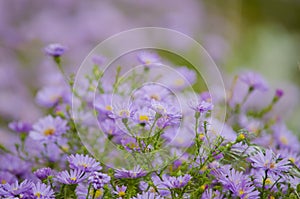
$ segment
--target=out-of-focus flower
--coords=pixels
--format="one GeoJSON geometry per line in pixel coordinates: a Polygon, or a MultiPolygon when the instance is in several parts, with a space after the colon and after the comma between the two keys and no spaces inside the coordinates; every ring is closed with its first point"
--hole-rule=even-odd
{"type": "Polygon", "coordinates": [[[58,173],[55,177],[56,180],[61,183],[66,184],[77,184],[83,181],[87,177],[84,172],[85,171],[77,170],[70,170],[69,172],[67,171],[63,171],[58,173]]]}
{"type": "Polygon", "coordinates": [[[192,86],[196,81],[196,76],[197,78],[195,71],[187,68],[188,67],[182,66],[184,67],[179,67],[175,69],[175,73],[167,74],[163,77],[163,81],[166,82],[167,87],[175,90],[182,90],[186,88],[192,87],[192,86]]]}
{"type": "Polygon", "coordinates": [[[143,169],[138,166],[136,166],[132,169],[134,170],[127,170],[123,168],[121,169],[116,169],[115,176],[117,178],[128,178],[133,179],[142,177],[146,175],[147,173],[147,172],[143,170],[143,169]]]}
{"type": "Polygon", "coordinates": [[[200,102],[196,104],[197,103],[193,103],[193,105],[191,105],[191,108],[197,112],[201,113],[199,114],[204,114],[213,109],[213,104],[209,102],[203,101],[200,102]]]}
{"type": "Polygon", "coordinates": [[[61,44],[57,43],[52,43],[54,44],[49,44],[49,45],[44,48],[46,49],[44,49],[46,54],[50,56],[57,57],[58,57],[64,54],[67,49],[66,47],[61,44]]]}
{"type": "Polygon", "coordinates": [[[47,178],[48,178],[48,176],[52,175],[52,169],[48,167],[43,168],[39,169],[34,172],[34,175],[41,180],[43,180],[47,178]]]}
{"type": "Polygon", "coordinates": [[[98,162],[93,158],[92,158],[87,155],[77,154],[73,155],[72,153],[67,159],[70,165],[71,170],[72,169],[76,169],[81,170],[87,172],[89,172],[98,171],[102,169],[99,162],[98,162]]]}
{"type": "Polygon", "coordinates": [[[104,187],[104,185],[109,183],[111,179],[110,176],[109,176],[106,174],[98,172],[93,172],[88,179],[89,183],[91,183],[94,188],[95,190],[96,188],[96,190],[104,187]]]}
{"type": "Polygon", "coordinates": [[[143,51],[144,52],[140,52],[137,56],[138,61],[143,64],[147,66],[151,65],[152,64],[156,64],[160,63],[160,59],[158,55],[157,54],[153,52],[149,52],[143,51]]]}
{"type": "Polygon", "coordinates": [[[16,121],[9,123],[9,125],[8,125],[10,129],[16,132],[21,133],[27,133],[32,130],[32,125],[28,123],[20,121],[16,121]]]}
{"type": "Polygon", "coordinates": [[[244,72],[246,73],[242,73],[239,77],[240,80],[249,86],[250,90],[251,89],[262,91],[266,91],[268,90],[268,86],[266,82],[262,76],[260,74],[252,72],[244,72]]]}
{"type": "Polygon", "coordinates": [[[19,184],[18,180],[11,184],[8,184],[8,183],[1,186],[0,187],[0,196],[4,197],[5,198],[26,198],[30,196],[33,184],[29,181],[28,180],[24,180],[23,182],[19,184]]]}
{"type": "Polygon", "coordinates": [[[49,115],[49,116],[42,118],[36,123],[33,125],[33,129],[30,133],[30,137],[35,140],[46,141],[52,140],[53,141],[66,132],[69,128],[67,125],[67,121],[64,120],[59,117],[53,118],[53,117],[49,115]]]}
{"type": "Polygon", "coordinates": [[[79,184],[76,189],[75,191],[78,199],[84,199],[88,198],[89,199],[93,199],[93,197],[94,195],[94,199],[101,199],[103,195],[103,189],[93,190],[92,188],[88,194],[88,187],[87,185],[83,183],[79,183],[79,184]]]}
{"type": "Polygon", "coordinates": [[[0,185],[3,184],[10,183],[8,184],[15,182],[17,180],[16,176],[10,173],[11,172],[4,171],[0,171],[0,185]]]}
{"type": "Polygon", "coordinates": [[[45,107],[50,108],[54,106],[58,105],[59,102],[63,102],[68,103],[70,100],[70,94],[68,90],[60,86],[52,86],[50,87],[45,87],[38,92],[36,98],[37,103],[42,106],[45,107]]]}
{"type": "Polygon", "coordinates": [[[224,197],[225,196],[218,191],[219,190],[214,191],[211,189],[206,189],[203,194],[202,193],[201,199],[223,199],[224,197]]]}
{"type": "Polygon", "coordinates": [[[92,60],[94,64],[99,66],[103,64],[106,60],[106,58],[102,56],[98,55],[94,55],[92,58],[92,60]]]}
{"type": "Polygon", "coordinates": [[[259,169],[268,170],[268,172],[275,173],[275,174],[284,172],[289,170],[290,168],[289,160],[285,158],[281,159],[280,160],[279,155],[275,155],[273,151],[271,149],[267,149],[264,154],[262,151],[260,151],[256,154],[255,155],[250,157],[249,159],[252,164],[253,167],[259,169]]]}
{"type": "Polygon", "coordinates": [[[275,95],[277,98],[281,98],[284,94],[284,91],[281,89],[276,89],[275,94],[275,95]]]}
{"type": "Polygon", "coordinates": [[[46,185],[46,184],[38,182],[36,183],[38,184],[34,184],[32,188],[32,190],[34,197],[35,198],[40,199],[38,198],[45,199],[54,199],[55,197],[54,192],[51,188],[51,187],[46,185]]]}

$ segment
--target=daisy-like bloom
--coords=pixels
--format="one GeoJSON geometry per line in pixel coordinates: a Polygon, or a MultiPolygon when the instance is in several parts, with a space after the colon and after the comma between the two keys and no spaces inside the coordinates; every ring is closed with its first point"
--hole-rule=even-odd
{"type": "Polygon", "coordinates": [[[156,53],[152,52],[147,52],[143,51],[143,52],[138,53],[137,58],[139,62],[146,66],[148,66],[152,64],[158,64],[160,63],[160,59],[158,55],[156,53]]]}
{"type": "Polygon", "coordinates": [[[47,178],[52,175],[52,169],[48,167],[43,168],[39,169],[34,172],[34,175],[41,180],[43,180],[47,178]]]}
{"type": "Polygon", "coordinates": [[[239,197],[242,199],[254,199],[259,198],[259,193],[252,184],[252,183],[249,176],[245,175],[241,172],[234,170],[230,165],[226,165],[212,171],[212,174],[216,177],[218,181],[222,183],[225,189],[230,190],[233,194],[234,196],[239,197]]]}
{"type": "Polygon", "coordinates": [[[121,186],[116,186],[116,191],[114,191],[115,194],[120,197],[124,197],[126,194],[127,187],[123,185],[121,186]]]}
{"type": "Polygon", "coordinates": [[[183,176],[176,177],[172,176],[163,176],[164,185],[170,189],[179,188],[185,187],[192,178],[192,176],[188,174],[186,174],[183,176]]]}
{"type": "MultiPolygon", "coordinates": [[[[112,103],[112,95],[110,94],[100,94],[102,95],[97,95],[95,98],[94,106],[95,108],[98,112],[98,119],[101,121],[107,119],[108,117],[112,112],[113,108],[112,103]]],[[[118,96],[114,95],[114,100],[117,96],[118,99],[118,96]]]]}
{"type": "Polygon", "coordinates": [[[132,118],[136,110],[136,109],[133,105],[129,105],[123,104],[122,105],[118,105],[114,106],[112,112],[109,116],[114,119],[128,119],[132,118]]]}
{"type": "Polygon", "coordinates": [[[54,44],[49,44],[49,45],[44,48],[46,49],[44,49],[46,54],[50,56],[57,57],[58,57],[64,54],[67,49],[66,47],[61,44],[57,43],[52,43],[54,44]]]}
{"type": "Polygon", "coordinates": [[[103,195],[103,189],[99,189],[97,190],[91,189],[89,193],[88,192],[88,185],[87,185],[83,183],[79,183],[75,191],[78,199],[84,199],[88,198],[89,199],[93,199],[93,195],[94,197],[94,199],[101,199],[103,195]]]}
{"type": "Polygon", "coordinates": [[[18,180],[11,184],[8,184],[8,183],[1,186],[0,187],[0,196],[4,197],[5,198],[26,198],[30,196],[31,194],[32,186],[33,186],[32,182],[26,180],[19,184],[18,180]]]}
{"type": "Polygon", "coordinates": [[[272,128],[274,133],[274,137],[276,142],[277,147],[281,148],[279,149],[284,149],[286,148],[293,151],[298,152],[299,152],[300,148],[300,143],[297,136],[292,133],[286,126],[284,123],[276,123],[272,128]]]}
{"type": "Polygon", "coordinates": [[[8,127],[12,130],[19,133],[27,133],[32,130],[32,125],[28,123],[20,121],[16,121],[9,123],[8,127]]]}
{"type": "Polygon", "coordinates": [[[31,167],[31,164],[22,159],[17,156],[9,154],[3,154],[5,155],[0,155],[0,162],[3,164],[0,164],[0,170],[3,171],[7,171],[14,175],[18,176],[22,176],[27,174],[31,167]]]}
{"type": "Polygon", "coordinates": [[[42,118],[36,123],[33,125],[33,129],[34,130],[30,131],[30,137],[35,140],[44,141],[49,141],[49,140],[53,141],[55,140],[63,134],[69,129],[67,125],[67,121],[64,120],[59,117],[57,117],[53,118],[53,117],[49,115],[49,116],[42,118]]]}
{"type": "Polygon", "coordinates": [[[84,171],[78,170],[70,170],[69,172],[67,171],[63,171],[58,173],[55,177],[56,180],[61,183],[66,184],[77,184],[83,181],[88,176],[86,176],[84,171]]]}
{"type": "Polygon", "coordinates": [[[278,153],[280,158],[284,158],[288,159],[291,163],[296,165],[296,166],[300,168],[300,156],[298,152],[293,151],[286,148],[284,149],[278,150],[278,153]]]}
{"type": "Polygon", "coordinates": [[[280,179],[280,176],[273,173],[268,173],[268,175],[266,179],[265,178],[265,171],[261,169],[259,170],[252,170],[252,171],[254,178],[254,182],[256,186],[261,188],[263,185],[264,184],[265,184],[264,188],[266,189],[270,189],[272,186],[272,191],[278,191],[277,186],[273,186],[275,182],[279,183],[285,181],[282,179],[280,179]],[[265,183],[264,181],[265,179],[265,183]]]}
{"type": "Polygon", "coordinates": [[[172,75],[168,75],[164,78],[166,82],[166,83],[171,89],[182,90],[188,87],[190,87],[195,83],[196,79],[196,74],[194,70],[191,70],[186,67],[182,66],[184,67],[179,67],[175,69],[176,72],[172,75]]]}
{"type": "Polygon", "coordinates": [[[267,91],[268,89],[267,83],[266,82],[262,76],[260,74],[252,72],[246,72],[239,75],[240,82],[241,81],[249,86],[250,89],[252,90],[267,91]]]}
{"type": "Polygon", "coordinates": [[[249,159],[251,163],[253,168],[266,170],[269,172],[277,174],[282,172],[289,171],[289,170],[291,166],[289,160],[286,158],[281,159],[279,155],[275,155],[273,151],[271,149],[267,149],[264,154],[262,151],[259,151],[258,153],[251,157],[249,159]]]}
{"type": "Polygon", "coordinates": [[[33,194],[35,199],[54,199],[55,197],[54,192],[51,188],[51,187],[46,185],[46,184],[38,182],[38,183],[33,185],[32,190],[33,194]]]}
{"type": "Polygon", "coordinates": [[[153,120],[155,116],[155,112],[151,109],[147,107],[143,107],[145,108],[137,109],[137,110],[134,115],[133,118],[133,119],[136,123],[141,125],[142,126],[149,126],[150,124],[153,120]]]}
{"type": "Polygon", "coordinates": [[[201,113],[199,114],[204,114],[213,109],[213,104],[210,102],[204,101],[202,101],[198,103],[192,103],[191,108],[195,111],[201,113]]]}
{"type": "Polygon", "coordinates": [[[206,189],[203,194],[202,193],[201,199],[223,199],[224,197],[225,196],[218,191],[219,190],[214,191],[211,189],[206,189]]]}
{"type": "Polygon", "coordinates": [[[88,172],[98,171],[102,169],[99,162],[98,162],[93,158],[89,157],[88,155],[78,154],[73,155],[73,154],[68,157],[67,158],[68,161],[71,169],[75,169],[83,171],[88,172]]]}
{"type": "Polygon", "coordinates": [[[50,108],[56,106],[60,101],[63,102],[69,102],[70,94],[65,88],[62,87],[52,86],[50,87],[45,87],[39,91],[38,92],[36,98],[37,103],[42,106],[45,107],[50,108]]]}
{"type": "Polygon", "coordinates": [[[4,184],[9,183],[9,184],[15,182],[17,180],[16,176],[10,173],[11,172],[4,171],[0,171],[0,186],[4,184]]]}
{"type": "Polygon", "coordinates": [[[144,192],[140,194],[136,194],[138,195],[136,197],[132,197],[132,199],[163,199],[163,197],[162,197],[156,193],[151,192],[147,191],[149,192],[144,192]]]}
{"type": "Polygon", "coordinates": [[[110,176],[109,176],[106,174],[98,172],[93,172],[88,179],[89,183],[91,183],[95,190],[100,189],[104,187],[104,185],[109,183],[111,179],[110,176]]]}
{"type": "Polygon", "coordinates": [[[144,176],[148,173],[146,171],[142,170],[143,169],[138,166],[136,166],[132,169],[134,170],[127,170],[123,168],[121,169],[116,169],[115,176],[116,178],[120,178],[121,179],[125,178],[128,179],[126,178],[132,179],[139,178],[144,176]]]}

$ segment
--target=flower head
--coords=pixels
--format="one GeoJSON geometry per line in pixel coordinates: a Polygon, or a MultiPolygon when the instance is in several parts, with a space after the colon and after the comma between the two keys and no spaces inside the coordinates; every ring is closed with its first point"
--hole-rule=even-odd
{"type": "Polygon", "coordinates": [[[183,176],[175,177],[171,176],[165,176],[163,177],[164,185],[165,185],[169,188],[172,189],[177,188],[181,188],[187,185],[190,180],[192,179],[191,175],[187,174],[186,174],[183,176]]]}
{"type": "Polygon", "coordinates": [[[19,184],[18,180],[11,184],[8,184],[8,183],[1,186],[0,187],[0,196],[7,198],[24,198],[22,197],[26,198],[27,196],[29,197],[31,193],[32,185],[33,185],[31,181],[26,180],[19,184]]]}
{"type": "Polygon", "coordinates": [[[39,199],[53,199],[55,198],[54,191],[50,188],[52,187],[50,187],[45,184],[38,182],[38,183],[33,185],[32,190],[34,197],[34,198],[39,199]]]}
{"type": "Polygon", "coordinates": [[[135,166],[133,170],[127,170],[123,168],[121,169],[117,169],[115,173],[115,177],[118,178],[128,178],[133,179],[142,177],[146,175],[147,173],[138,166],[135,166]]]}
{"type": "Polygon", "coordinates": [[[61,183],[66,184],[77,184],[81,182],[87,177],[84,172],[85,171],[77,170],[71,170],[69,171],[65,171],[59,172],[56,176],[56,180],[61,183]]]}
{"type": "Polygon", "coordinates": [[[43,168],[39,169],[34,172],[34,175],[41,180],[43,180],[47,178],[48,178],[48,176],[52,175],[52,169],[48,167],[43,168]]]}
{"type": "Polygon", "coordinates": [[[260,74],[252,72],[245,72],[239,76],[239,79],[246,84],[252,89],[263,91],[269,90],[266,82],[260,74]]]}
{"type": "Polygon", "coordinates": [[[34,130],[30,131],[30,135],[34,140],[47,141],[52,140],[57,140],[57,138],[63,134],[68,130],[67,121],[64,120],[59,117],[57,117],[53,118],[53,117],[49,115],[49,116],[42,118],[36,123],[33,125],[33,129],[34,130]]]}
{"type": "Polygon", "coordinates": [[[116,186],[116,191],[113,192],[120,197],[121,197],[125,196],[127,188],[127,187],[123,185],[121,186],[116,186]]]}
{"type": "Polygon", "coordinates": [[[92,158],[87,155],[77,154],[73,155],[72,153],[67,159],[70,165],[71,170],[72,169],[76,169],[81,170],[87,172],[98,171],[102,169],[99,162],[98,162],[93,158],[92,158]]]}
{"type": "Polygon", "coordinates": [[[9,123],[9,128],[14,131],[20,133],[27,133],[32,130],[32,125],[28,123],[20,121],[16,121],[9,123]]]}
{"type": "Polygon", "coordinates": [[[144,52],[140,52],[137,56],[139,62],[147,66],[152,65],[150,64],[155,64],[160,63],[159,56],[155,53],[151,52],[147,52],[143,51],[144,52]]]}
{"type": "Polygon", "coordinates": [[[54,44],[49,44],[49,45],[44,48],[46,49],[44,49],[46,54],[50,56],[57,57],[62,56],[60,55],[64,54],[67,49],[66,47],[61,44],[57,43],[52,43],[54,44]]]}

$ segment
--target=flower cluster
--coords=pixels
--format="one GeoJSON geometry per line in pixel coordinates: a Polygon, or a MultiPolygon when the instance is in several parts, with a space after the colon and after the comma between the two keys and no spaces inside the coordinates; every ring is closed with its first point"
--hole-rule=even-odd
{"type": "MultiPolygon", "coordinates": [[[[47,115],[42,117],[32,124],[22,121],[14,121],[8,124],[9,128],[21,138],[14,145],[8,147],[0,145],[0,198],[74,198],[83,199],[116,198],[120,199],[171,198],[234,198],[249,199],[294,198],[299,197],[300,175],[300,144],[298,138],[288,128],[276,109],[284,95],[283,90],[277,89],[269,100],[266,93],[272,89],[260,74],[253,72],[245,72],[239,75],[230,87],[226,99],[216,99],[206,90],[192,92],[198,83],[197,73],[191,68],[183,66],[175,67],[174,71],[166,73],[163,68],[165,61],[158,53],[143,51],[136,55],[137,69],[124,66],[104,72],[101,67],[105,59],[101,57],[93,60],[95,64],[92,74],[87,74],[77,90],[68,88],[64,85],[43,88],[37,92],[36,102],[47,110],[47,115]],[[267,104],[261,105],[261,100],[253,100],[257,93],[265,96],[267,104]],[[227,109],[224,123],[219,117],[218,111],[227,109]],[[71,94],[70,90],[74,93],[73,98],[75,117],[71,110],[71,94]],[[133,71],[128,77],[123,77],[127,73],[126,69],[133,71]]],[[[57,44],[46,47],[46,53],[54,58],[58,67],[62,69],[60,60],[66,48],[57,44]]],[[[74,83],[71,78],[70,85],[74,83]]]]}

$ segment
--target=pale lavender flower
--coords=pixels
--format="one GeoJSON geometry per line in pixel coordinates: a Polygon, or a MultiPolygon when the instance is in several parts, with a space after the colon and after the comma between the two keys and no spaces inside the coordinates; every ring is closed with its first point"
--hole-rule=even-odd
{"type": "Polygon", "coordinates": [[[225,196],[218,191],[219,190],[214,191],[211,189],[206,189],[203,193],[201,197],[201,199],[223,199],[224,197],[225,196]]]}
{"type": "Polygon", "coordinates": [[[132,199],[163,199],[163,197],[162,197],[156,193],[151,192],[147,191],[149,192],[144,192],[141,194],[137,194],[137,196],[135,197],[130,198],[132,199]]]}
{"type": "Polygon", "coordinates": [[[262,151],[260,151],[256,154],[250,157],[249,160],[252,164],[252,168],[267,170],[268,172],[275,173],[275,174],[284,172],[289,171],[289,170],[291,167],[289,160],[285,158],[281,159],[280,160],[279,155],[275,155],[273,151],[271,149],[267,149],[264,154],[262,151]]]}
{"type": "Polygon", "coordinates": [[[0,155],[0,162],[3,164],[0,164],[0,170],[5,171],[7,171],[17,176],[22,176],[30,172],[30,167],[31,167],[30,163],[23,160],[17,156],[15,156],[10,154],[0,155]]]}
{"type": "Polygon", "coordinates": [[[11,172],[4,171],[0,171],[0,185],[3,184],[9,183],[10,184],[16,181],[17,180],[16,176],[10,173],[11,172]]]}
{"type": "Polygon", "coordinates": [[[176,177],[172,176],[165,176],[163,177],[163,181],[164,185],[170,189],[179,188],[185,187],[192,178],[192,176],[188,174],[186,174],[183,176],[176,177]]]}
{"type": "Polygon", "coordinates": [[[39,198],[44,199],[54,199],[55,197],[54,192],[51,188],[51,187],[46,185],[46,184],[38,182],[36,183],[38,184],[34,184],[32,188],[32,193],[33,191],[34,198],[39,199],[39,198]]]}
{"type": "Polygon", "coordinates": [[[32,130],[32,125],[29,123],[24,122],[20,121],[15,121],[10,123],[8,124],[10,125],[8,125],[10,129],[16,132],[21,133],[27,133],[32,130]]]}
{"type": "Polygon", "coordinates": [[[28,181],[29,180],[24,180],[23,182],[19,184],[18,180],[11,184],[8,184],[8,183],[1,186],[0,187],[0,196],[7,198],[24,198],[29,197],[31,194],[32,186],[33,186],[32,182],[28,181]]]}
{"type": "Polygon", "coordinates": [[[54,44],[49,44],[49,45],[44,48],[46,49],[44,49],[46,54],[50,56],[57,57],[62,56],[60,55],[64,54],[67,49],[66,47],[61,44],[57,43],[52,43],[54,44]]]}
{"type": "Polygon", "coordinates": [[[126,178],[133,179],[142,177],[146,175],[147,173],[147,172],[143,170],[143,169],[138,166],[136,166],[132,169],[134,170],[127,170],[123,168],[121,169],[116,169],[115,176],[117,178],[126,178]]]}
{"type": "Polygon", "coordinates": [[[106,174],[98,172],[94,172],[89,176],[88,180],[90,184],[91,183],[95,190],[100,189],[104,187],[104,185],[109,183],[111,179],[110,176],[109,176],[106,174]]]}
{"type": "Polygon", "coordinates": [[[47,178],[52,175],[52,169],[48,167],[43,168],[39,169],[34,172],[34,175],[41,180],[43,180],[47,178]]]}
{"type": "Polygon", "coordinates": [[[160,59],[158,55],[157,54],[153,52],[148,52],[145,51],[138,53],[137,58],[139,62],[147,66],[151,65],[152,64],[156,64],[160,63],[160,59]]]}
{"type": "Polygon", "coordinates": [[[182,90],[189,87],[193,87],[192,86],[196,81],[196,74],[194,70],[191,70],[186,67],[182,66],[184,67],[179,67],[175,69],[175,73],[172,75],[166,75],[164,78],[165,83],[166,81],[167,86],[171,88],[172,89],[178,90],[182,90]]]}
{"type": "Polygon", "coordinates": [[[57,117],[53,118],[53,117],[49,115],[49,116],[39,119],[38,122],[33,125],[33,129],[30,133],[30,137],[35,140],[44,141],[50,141],[48,140],[54,141],[67,131],[69,128],[67,125],[67,121],[64,120],[59,117],[57,117]]]}
{"type": "Polygon", "coordinates": [[[94,55],[92,58],[92,60],[94,64],[99,66],[103,64],[106,60],[106,58],[100,55],[94,55]]]}
{"type": "Polygon", "coordinates": [[[123,185],[121,186],[116,186],[116,191],[112,192],[114,193],[120,197],[124,197],[126,193],[127,187],[123,185]]]}
{"type": "Polygon", "coordinates": [[[87,155],[77,154],[73,155],[73,154],[68,157],[67,158],[68,161],[70,165],[71,170],[72,169],[76,169],[81,170],[87,172],[89,172],[98,171],[102,169],[99,162],[98,162],[93,158],[92,158],[87,155]]]}
{"type": "Polygon", "coordinates": [[[195,111],[201,113],[199,114],[204,114],[213,109],[213,104],[210,102],[204,101],[200,101],[202,102],[196,103],[194,102],[192,106],[191,104],[191,108],[195,111]]]}
{"type": "Polygon", "coordinates": [[[240,74],[239,79],[250,87],[250,89],[258,90],[263,91],[267,91],[268,89],[267,83],[266,82],[262,76],[260,74],[252,72],[247,72],[240,74]]]}
{"type": "Polygon", "coordinates": [[[69,171],[63,171],[58,173],[55,177],[56,181],[57,181],[64,184],[77,184],[83,181],[87,177],[84,172],[85,171],[77,170],[71,170],[69,171]]]}
{"type": "Polygon", "coordinates": [[[50,108],[55,106],[59,104],[59,102],[64,102],[68,103],[70,100],[70,95],[69,91],[65,88],[60,86],[53,86],[49,87],[45,87],[38,91],[36,98],[37,103],[40,105],[44,107],[50,108]]]}

